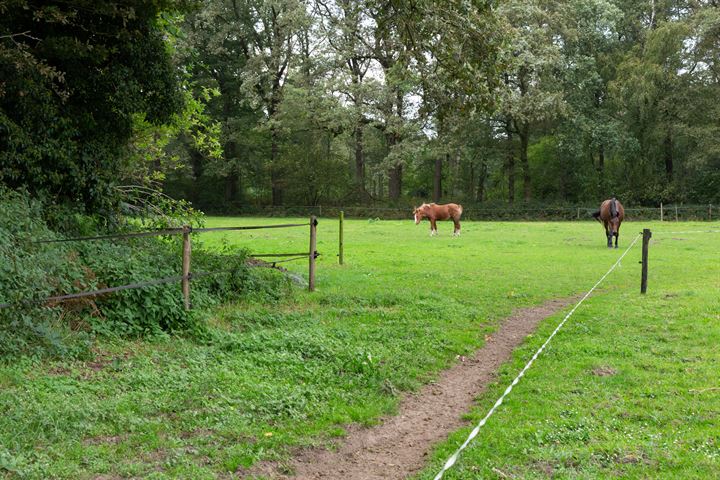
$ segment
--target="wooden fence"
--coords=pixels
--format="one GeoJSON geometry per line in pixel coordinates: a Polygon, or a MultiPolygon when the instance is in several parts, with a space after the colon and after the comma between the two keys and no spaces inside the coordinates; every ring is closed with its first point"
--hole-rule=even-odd
{"type": "MultiPolygon", "coordinates": [[[[192,309],[191,294],[191,282],[193,278],[199,278],[212,275],[231,273],[227,270],[193,273],[191,269],[192,249],[191,234],[196,233],[226,231],[235,231],[283,228],[309,226],[309,248],[308,252],[251,254],[250,257],[258,258],[262,257],[283,259],[271,263],[294,259],[307,258],[309,271],[308,286],[309,291],[315,291],[316,260],[319,254],[316,249],[318,221],[315,216],[311,216],[309,223],[282,224],[255,226],[219,227],[207,228],[193,228],[189,226],[142,232],[48,240],[39,240],[34,243],[55,243],[110,240],[157,236],[182,235],[182,275],[149,280],[148,281],[88,291],[49,297],[36,302],[41,303],[55,303],[67,300],[157,285],[180,282],[186,310],[192,309]]],[[[0,309],[13,307],[13,303],[0,303],[0,309]]]]}

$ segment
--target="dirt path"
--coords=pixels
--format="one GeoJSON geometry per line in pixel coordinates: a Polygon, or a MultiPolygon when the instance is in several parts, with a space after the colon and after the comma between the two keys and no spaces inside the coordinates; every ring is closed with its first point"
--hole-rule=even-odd
{"type": "Polygon", "coordinates": [[[270,463],[257,465],[247,477],[262,476],[277,479],[293,478],[306,480],[327,479],[357,480],[402,479],[418,471],[424,466],[426,455],[434,444],[445,439],[449,433],[467,424],[460,417],[472,408],[474,400],[494,377],[501,364],[510,359],[512,352],[536,327],[540,321],[571,303],[573,299],[552,300],[541,306],[519,310],[503,321],[497,331],[489,337],[487,343],[471,357],[465,358],[455,366],[441,373],[436,382],[427,385],[418,392],[407,396],[402,400],[398,415],[384,418],[380,425],[369,428],[354,426],[348,428],[346,437],[339,441],[337,450],[313,449],[302,450],[284,466],[270,463]],[[281,472],[294,471],[294,477],[281,472]]]}

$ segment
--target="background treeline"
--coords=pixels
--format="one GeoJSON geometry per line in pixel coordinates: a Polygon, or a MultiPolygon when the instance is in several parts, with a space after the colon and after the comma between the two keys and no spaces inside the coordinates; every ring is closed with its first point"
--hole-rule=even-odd
{"type": "Polygon", "coordinates": [[[629,205],[656,205],[660,202],[711,203],[720,201],[720,106],[719,99],[720,7],[716,1],[622,0],[525,1],[329,0],[134,0],[121,2],[0,0],[0,182],[95,212],[115,210],[137,186],[155,186],[206,211],[234,212],[245,206],[288,205],[345,205],[404,206],[421,199],[494,205],[513,203],[591,204],[613,194],[629,205]]]}
{"type": "Polygon", "coordinates": [[[220,129],[221,154],[212,158],[181,139],[169,146],[180,167],[166,172],[165,191],[189,199],[202,209],[232,211],[243,205],[406,204],[416,199],[501,203],[525,202],[588,203],[615,194],[631,205],[656,205],[660,202],[710,203],[720,200],[718,53],[720,48],[720,10],[715,2],[647,0],[501,1],[497,2],[303,1],[251,1],[209,0],[179,23],[178,57],[194,89],[214,92],[205,112],[220,129]]]}

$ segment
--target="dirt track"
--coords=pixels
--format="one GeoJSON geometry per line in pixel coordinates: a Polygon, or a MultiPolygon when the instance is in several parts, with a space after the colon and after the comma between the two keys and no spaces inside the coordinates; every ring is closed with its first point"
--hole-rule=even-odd
{"type": "Polygon", "coordinates": [[[550,301],[541,306],[519,310],[503,321],[498,329],[474,356],[462,359],[453,367],[441,373],[436,382],[427,385],[418,392],[402,399],[398,415],[384,418],[378,426],[367,428],[352,426],[347,429],[347,436],[339,441],[335,450],[315,449],[300,450],[287,464],[266,463],[258,465],[244,475],[245,479],[260,476],[278,479],[296,478],[306,480],[327,479],[359,480],[402,479],[423,469],[426,456],[434,444],[445,439],[448,434],[466,424],[460,417],[472,408],[474,400],[492,380],[500,365],[511,357],[512,352],[536,327],[540,321],[568,305],[572,299],[550,301]],[[279,472],[295,472],[291,476],[279,472]]]}

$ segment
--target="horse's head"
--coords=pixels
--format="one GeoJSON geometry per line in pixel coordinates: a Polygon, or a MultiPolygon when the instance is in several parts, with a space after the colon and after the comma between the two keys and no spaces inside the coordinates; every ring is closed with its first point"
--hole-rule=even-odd
{"type": "Polygon", "coordinates": [[[619,216],[614,216],[609,220],[608,225],[610,232],[611,235],[615,235],[618,233],[620,224],[621,222],[619,216]]]}
{"type": "Polygon", "coordinates": [[[421,220],[425,218],[425,212],[426,204],[422,204],[421,206],[417,207],[415,207],[413,212],[414,218],[416,225],[420,223],[421,220]]]}

